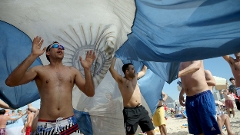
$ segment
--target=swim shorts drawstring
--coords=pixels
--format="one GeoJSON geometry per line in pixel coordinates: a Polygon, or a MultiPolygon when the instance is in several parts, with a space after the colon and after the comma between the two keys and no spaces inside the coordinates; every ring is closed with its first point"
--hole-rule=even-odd
{"type": "Polygon", "coordinates": [[[61,117],[60,117],[56,119],[56,123],[54,133],[60,133],[61,132],[59,127],[61,127],[60,121],[64,119],[61,117]]]}

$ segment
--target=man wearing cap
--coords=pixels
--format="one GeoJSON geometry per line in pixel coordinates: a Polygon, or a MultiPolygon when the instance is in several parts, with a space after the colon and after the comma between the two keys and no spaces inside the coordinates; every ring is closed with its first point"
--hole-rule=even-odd
{"type": "MultiPolygon", "coordinates": [[[[236,104],[238,110],[240,110],[240,52],[234,54],[236,58],[235,59],[232,57],[228,55],[223,56],[223,57],[228,63],[231,68],[233,76],[234,76],[234,78],[230,78],[230,83],[231,81],[232,85],[235,85],[236,89],[236,93],[235,93],[237,97],[236,98],[235,100],[236,104]]],[[[234,89],[234,86],[230,86],[229,89],[231,92],[233,87],[234,89]],[[231,91],[230,89],[231,87],[231,91]]]]}

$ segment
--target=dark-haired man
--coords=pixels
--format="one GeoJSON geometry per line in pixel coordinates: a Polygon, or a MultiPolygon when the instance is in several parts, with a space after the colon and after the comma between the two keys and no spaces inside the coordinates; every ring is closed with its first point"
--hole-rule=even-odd
{"type": "Polygon", "coordinates": [[[62,60],[64,57],[64,47],[57,42],[51,44],[46,48],[41,49],[43,43],[43,39],[37,36],[33,39],[32,46],[32,51],[30,55],[12,72],[6,80],[6,84],[9,86],[16,86],[20,85],[25,84],[35,79],[36,84],[38,88],[41,99],[41,105],[38,120],[38,125],[36,130],[37,134],[65,134],[65,133],[73,135],[74,134],[80,134],[74,115],[72,103],[72,89],[75,83],[81,91],[85,94],[90,97],[94,96],[95,92],[94,87],[91,71],[92,64],[96,57],[95,52],[87,51],[85,61],[80,56],[80,61],[85,73],[85,80],[81,74],[76,68],[63,65],[62,60]],[[36,66],[32,68],[28,69],[34,61],[37,58],[45,52],[46,49],[46,55],[50,62],[50,65],[40,66],[36,66]]]}
{"type": "Polygon", "coordinates": [[[5,115],[6,112],[5,109],[1,109],[0,112],[0,135],[5,135],[6,133],[6,127],[7,121],[11,120],[14,121],[22,117],[22,115],[20,115],[20,116],[15,118],[11,118],[9,115],[5,115]]]}
{"type": "MultiPolygon", "coordinates": [[[[231,68],[232,73],[234,77],[235,78],[230,78],[230,82],[237,87],[235,88],[236,92],[233,94],[236,94],[237,97],[235,97],[235,102],[238,110],[240,110],[240,52],[239,52],[234,54],[236,58],[235,59],[232,57],[228,55],[223,56],[223,57],[228,63],[231,68]],[[233,84],[234,83],[236,84],[233,84]]],[[[234,88],[234,86],[230,86],[233,88],[234,88]]],[[[230,92],[230,89],[229,90],[230,92]]]]}
{"type": "Polygon", "coordinates": [[[118,84],[123,100],[124,110],[123,108],[124,123],[127,135],[134,135],[137,129],[138,125],[139,124],[142,130],[142,131],[147,133],[147,135],[154,135],[153,129],[154,129],[153,123],[148,115],[148,111],[142,106],[141,101],[141,94],[140,89],[137,83],[137,79],[140,78],[145,75],[147,69],[146,66],[143,66],[142,71],[141,71],[137,74],[136,75],[135,70],[133,64],[129,63],[122,66],[122,70],[125,76],[123,77],[120,75],[118,73],[114,68],[116,60],[116,58],[113,58],[110,68],[110,72],[118,84]]]}
{"type": "Polygon", "coordinates": [[[30,134],[32,130],[32,125],[34,117],[34,113],[31,111],[32,110],[28,108],[27,111],[27,119],[26,123],[25,123],[23,128],[21,132],[24,133],[25,131],[25,135],[30,135],[30,134]]]}

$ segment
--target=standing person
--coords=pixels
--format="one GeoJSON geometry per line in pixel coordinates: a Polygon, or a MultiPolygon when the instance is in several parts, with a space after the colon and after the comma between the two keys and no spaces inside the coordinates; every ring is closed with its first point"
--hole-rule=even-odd
{"type": "Polygon", "coordinates": [[[150,118],[148,115],[148,111],[142,106],[141,101],[141,94],[140,89],[137,83],[137,79],[140,78],[145,75],[147,69],[146,66],[143,66],[142,71],[141,71],[137,74],[136,75],[134,67],[131,63],[125,64],[122,66],[122,70],[125,76],[123,77],[120,75],[118,73],[114,68],[115,63],[117,58],[113,58],[111,65],[109,70],[112,75],[112,76],[116,81],[120,90],[123,99],[123,103],[124,109],[123,108],[124,123],[127,135],[134,135],[137,129],[138,125],[139,124],[142,130],[142,131],[147,133],[147,135],[154,135],[154,127],[150,118]]]}
{"type": "Polygon", "coordinates": [[[24,126],[22,130],[22,134],[24,131],[26,134],[24,135],[30,135],[33,121],[34,117],[34,114],[28,107],[27,111],[27,115],[28,115],[26,123],[25,122],[24,126]]]}
{"type": "Polygon", "coordinates": [[[196,60],[198,61],[194,61],[182,62],[180,65],[179,77],[181,78],[182,85],[182,89],[179,95],[180,104],[185,104],[183,103],[184,99],[183,94],[186,93],[186,101],[185,103],[187,116],[188,118],[188,125],[189,133],[192,134],[199,134],[210,135],[219,134],[221,133],[217,122],[215,105],[215,101],[212,93],[208,86],[205,76],[203,61],[201,60],[196,60]]]}
{"type": "Polygon", "coordinates": [[[158,105],[156,111],[153,116],[153,123],[154,125],[159,127],[159,132],[160,130],[161,135],[167,135],[166,122],[165,116],[164,103],[167,99],[168,97],[169,96],[162,91],[162,96],[163,96],[162,100],[159,100],[158,105]]]}
{"type": "MultiPolygon", "coordinates": [[[[235,84],[236,88],[236,93],[233,93],[237,95],[235,96],[239,96],[235,98],[235,102],[238,110],[240,110],[240,52],[239,52],[234,54],[236,58],[235,59],[232,57],[228,55],[223,56],[223,57],[228,63],[231,69],[232,73],[234,77],[234,78],[231,79],[230,82],[231,80],[233,87],[235,84]]],[[[229,90],[231,90],[230,88],[229,90]]]]}
{"type": "MultiPolygon", "coordinates": [[[[220,111],[219,113],[220,108],[219,110],[219,105],[216,105],[217,119],[218,124],[220,128],[219,128],[222,134],[222,128],[225,124],[227,131],[228,135],[234,135],[234,134],[231,129],[230,121],[228,115],[224,114],[223,115],[220,111]]],[[[205,70],[205,78],[209,87],[209,90],[213,90],[213,88],[216,84],[216,82],[212,74],[209,70],[205,70]]]]}
{"type": "Polygon", "coordinates": [[[176,102],[175,105],[175,114],[178,114],[178,106],[176,102]]]}
{"type": "Polygon", "coordinates": [[[41,50],[43,42],[42,38],[37,36],[33,39],[32,48],[31,54],[13,71],[5,81],[8,86],[16,86],[20,85],[25,84],[33,80],[35,80],[40,96],[41,100],[41,104],[36,134],[53,134],[57,133],[64,134],[80,134],[74,115],[72,103],[72,90],[75,83],[81,91],[85,94],[90,97],[94,96],[95,92],[94,87],[91,71],[92,64],[96,57],[94,51],[87,51],[85,61],[80,56],[80,61],[82,66],[84,69],[85,80],[81,74],[76,68],[63,65],[62,60],[64,57],[64,47],[57,42],[54,42],[47,47],[45,47],[41,50]],[[45,52],[46,49],[46,56],[50,63],[49,65],[39,66],[28,69],[35,60],[37,58],[45,52]]]}
{"type": "Polygon", "coordinates": [[[235,116],[235,114],[233,101],[233,97],[226,88],[224,91],[223,89],[223,93],[225,100],[225,106],[227,110],[227,112],[229,116],[230,117],[231,117],[230,110],[231,109],[233,116],[234,118],[235,116]]]}
{"type": "Polygon", "coordinates": [[[229,92],[235,95],[236,96],[237,96],[236,87],[236,83],[234,78],[232,77],[228,80],[232,83],[231,84],[228,89],[229,89],[229,92]]]}
{"type": "Polygon", "coordinates": [[[11,118],[10,116],[4,114],[6,113],[5,109],[1,109],[0,112],[0,135],[6,135],[6,127],[7,121],[11,120],[14,121],[22,117],[22,115],[20,115],[20,116],[15,118],[11,118]]]}

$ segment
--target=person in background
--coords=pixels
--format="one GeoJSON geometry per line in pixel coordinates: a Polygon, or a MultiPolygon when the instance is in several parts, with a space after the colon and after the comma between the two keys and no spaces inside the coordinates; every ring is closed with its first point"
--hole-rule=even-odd
{"type": "MultiPolygon", "coordinates": [[[[228,134],[229,135],[234,135],[234,134],[231,129],[230,121],[229,120],[229,116],[223,113],[221,113],[219,106],[220,106],[219,103],[216,103],[217,120],[219,127],[219,128],[222,134],[223,134],[222,131],[222,127],[225,126],[227,130],[228,134]]],[[[216,85],[216,82],[212,74],[209,70],[205,70],[204,73],[205,71],[205,78],[209,87],[209,91],[210,90],[212,91],[214,86],[216,85]]]]}
{"type": "Polygon", "coordinates": [[[27,111],[27,115],[28,115],[26,123],[25,123],[23,128],[21,132],[24,133],[25,131],[25,135],[30,135],[33,121],[34,117],[34,114],[28,107],[27,111]]]}
{"type": "Polygon", "coordinates": [[[114,68],[116,60],[116,58],[113,58],[111,65],[109,69],[110,72],[112,76],[118,84],[118,87],[121,93],[123,100],[123,104],[124,108],[123,110],[124,122],[126,133],[128,135],[134,135],[136,131],[139,124],[140,126],[142,131],[147,133],[147,135],[154,135],[154,127],[150,117],[149,118],[148,112],[142,104],[141,99],[142,96],[137,81],[140,78],[145,75],[147,68],[146,66],[143,66],[141,71],[140,72],[136,74],[133,64],[129,63],[122,66],[122,70],[124,74],[123,78],[114,68]]]}
{"type": "Polygon", "coordinates": [[[223,89],[223,93],[225,100],[225,106],[229,117],[231,117],[231,113],[234,114],[233,115],[233,117],[235,117],[234,104],[233,105],[234,96],[233,98],[232,93],[231,95],[227,89],[225,89],[224,91],[223,89]],[[231,112],[230,114],[230,110],[231,112]]]}
{"type": "Polygon", "coordinates": [[[157,108],[152,118],[153,119],[153,123],[154,125],[159,127],[159,132],[160,130],[161,135],[167,135],[166,122],[165,116],[164,103],[167,99],[168,97],[169,96],[162,91],[162,98],[163,96],[162,100],[159,100],[157,108]]]}
{"type": "Polygon", "coordinates": [[[5,109],[1,109],[0,112],[0,135],[6,135],[6,125],[9,120],[14,121],[15,121],[22,117],[22,115],[19,116],[15,118],[10,117],[12,116],[6,115],[5,116],[6,112],[5,109]]]}
{"type": "Polygon", "coordinates": [[[228,63],[231,69],[232,73],[234,77],[235,78],[230,78],[231,84],[232,82],[233,87],[235,87],[234,91],[232,91],[233,90],[229,87],[229,90],[234,93],[235,90],[236,92],[235,93],[236,96],[235,101],[238,111],[239,109],[240,111],[240,52],[238,52],[234,54],[235,58],[232,57],[228,55],[223,56],[223,57],[228,63]]]}

